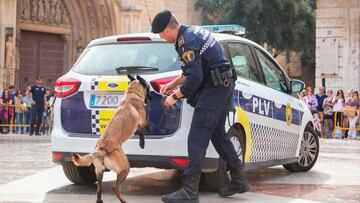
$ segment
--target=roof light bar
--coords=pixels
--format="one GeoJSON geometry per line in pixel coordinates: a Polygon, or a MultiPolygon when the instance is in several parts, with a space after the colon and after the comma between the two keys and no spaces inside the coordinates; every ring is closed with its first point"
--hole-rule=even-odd
{"type": "Polygon", "coordinates": [[[229,24],[225,25],[204,25],[199,27],[201,27],[210,31],[210,32],[221,33],[229,33],[237,35],[244,35],[245,33],[245,27],[241,25],[237,24],[229,24]]]}

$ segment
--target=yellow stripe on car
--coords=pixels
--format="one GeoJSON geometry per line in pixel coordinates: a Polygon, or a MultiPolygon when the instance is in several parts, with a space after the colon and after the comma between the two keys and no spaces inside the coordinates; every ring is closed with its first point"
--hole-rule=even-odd
{"type": "Polygon", "coordinates": [[[245,158],[244,162],[250,162],[252,149],[252,139],[251,134],[250,123],[245,111],[240,107],[238,106],[236,106],[237,117],[238,121],[243,127],[245,131],[246,141],[246,145],[245,158]]]}
{"type": "Polygon", "coordinates": [[[100,135],[102,135],[106,126],[112,117],[116,110],[100,110],[100,135]]]}
{"type": "Polygon", "coordinates": [[[103,77],[98,80],[98,90],[115,91],[126,91],[128,87],[128,81],[129,81],[127,76],[113,76],[109,77],[103,77]],[[110,84],[116,84],[115,86],[111,86],[110,84]]]}

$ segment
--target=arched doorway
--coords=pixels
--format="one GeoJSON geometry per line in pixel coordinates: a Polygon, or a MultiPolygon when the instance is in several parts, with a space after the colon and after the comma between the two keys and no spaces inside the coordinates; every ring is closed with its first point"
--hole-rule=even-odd
{"type": "Polygon", "coordinates": [[[20,79],[19,89],[24,90],[28,86],[34,84],[35,78],[40,75],[43,79],[45,86],[49,87],[53,87],[53,83],[59,76],[63,74],[64,56],[64,39],[61,35],[57,34],[47,33],[28,31],[21,31],[21,37],[22,41],[20,45],[20,64],[19,81],[20,79]]]}
{"type": "Polygon", "coordinates": [[[68,71],[89,42],[93,39],[104,36],[112,35],[116,33],[115,17],[113,6],[114,2],[107,0],[79,0],[75,1],[71,0],[18,0],[18,18],[19,20],[17,45],[19,55],[18,60],[20,64],[18,73],[16,76],[16,85],[22,88],[33,83],[36,76],[38,75],[42,76],[46,85],[52,86],[54,81],[64,73],[68,71]]]}

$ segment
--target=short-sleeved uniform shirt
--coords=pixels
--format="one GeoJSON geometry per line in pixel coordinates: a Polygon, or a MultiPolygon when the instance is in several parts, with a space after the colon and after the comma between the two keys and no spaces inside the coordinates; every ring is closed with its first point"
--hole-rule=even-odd
{"type": "Polygon", "coordinates": [[[316,96],[318,103],[318,105],[317,110],[321,112],[325,109],[323,109],[323,104],[324,100],[328,97],[326,94],[324,94],[320,96],[320,94],[316,94],[315,96],[316,96]]]}
{"type": "Polygon", "coordinates": [[[204,80],[208,80],[210,70],[218,68],[224,69],[224,71],[230,69],[230,64],[226,57],[224,52],[219,44],[213,36],[206,30],[196,26],[192,26],[188,27],[181,24],[175,45],[175,48],[178,53],[183,73],[186,77],[184,84],[180,88],[180,90],[187,99],[190,96],[195,93],[203,81],[204,80]]]}
{"type": "Polygon", "coordinates": [[[39,107],[44,106],[45,102],[44,100],[44,96],[46,93],[46,88],[43,86],[39,86],[35,85],[31,87],[32,98],[35,102],[35,106],[39,107]]]}

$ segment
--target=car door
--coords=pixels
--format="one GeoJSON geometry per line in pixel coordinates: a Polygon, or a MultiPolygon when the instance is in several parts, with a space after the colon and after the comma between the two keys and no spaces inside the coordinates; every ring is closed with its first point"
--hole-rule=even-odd
{"type": "Polygon", "coordinates": [[[260,134],[258,135],[254,135],[253,142],[257,143],[254,150],[254,160],[258,159],[263,160],[280,160],[293,159],[296,155],[297,148],[299,140],[300,128],[303,113],[299,105],[299,100],[292,96],[289,92],[289,80],[278,64],[261,48],[255,47],[254,52],[256,56],[258,64],[263,75],[264,81],[264,85],[262,88],[262,93],[264,98],[271,103],[270,111],[272,115],[272,119],[265,123],[263,123],[254,128],[254,134],[260,134]]]}
{"type": "Polygon", "coordinates": [[[262,79],[260,72],[256,65],[254,56],[251,49],[251,45],[240,42],[227,42],[227,49],[229,58],[238,78],[237,78],[235,87],[234,96],[236,111],[236,121],[242,125],[245,131],[246,141],[245,149],[246,149],[244,158],[246,163],[258,160],[264,160],[262,159],[254,159],[254,152],[256,156],[260,153],[258,150],[258,142],[259,138],[254,138],[254,136],[261,136],[257,133],[258,126],[265,122],[271,121],[272,113],[270,110],[271,106],[271,102],[262,96],[264,93],[262,79]]]}

